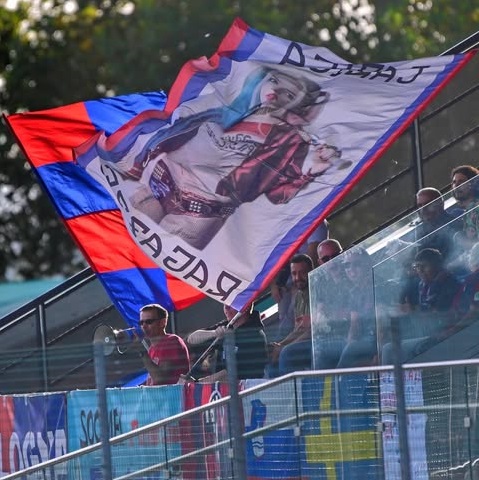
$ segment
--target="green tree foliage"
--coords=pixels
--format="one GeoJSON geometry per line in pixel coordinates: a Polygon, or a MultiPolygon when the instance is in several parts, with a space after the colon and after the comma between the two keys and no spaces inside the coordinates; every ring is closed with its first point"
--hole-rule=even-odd
{"type": "Polygon", "coordinates": [[[476,32],[479,24],[479,0],[468,1],[436,0],[412,0],[399,2],[392,0],[376,0],[377,11],[376,20],[379,42],[376,49],[376,55],[382,60],[397,60],[439,55],[472,34],[476,32]]]}
{"type": "MultiPolygon", "coordinates": [[[[305,43],[325,46],[351,62],[393,60],[437,54],[474,31],[479,15],[477,5],[471,14],[471,3],[451,0],[405,1],[378,1],[378,15],[368,0],[304,0],[293,2],[289,0],[74,0],[55,0],[18,3],[13,6],[13,0],[0,0],[0,103],[4,113],[48,108],[97,97],[151,90],[168,90],[182,65],[189,59],[212,54],[235,17],[240,17],[257,29],[305,43]]],[[[79,270],[84,263],[9,133],[5,129],[0,136],[0,279],[15,275],[25,279],[61,273],[67,275],[79,270]]]]}

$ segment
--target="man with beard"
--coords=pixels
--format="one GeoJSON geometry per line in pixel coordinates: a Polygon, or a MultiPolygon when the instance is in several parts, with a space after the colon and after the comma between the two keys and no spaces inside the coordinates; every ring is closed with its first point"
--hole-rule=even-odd
{"type": "Polygon", "coordinates": [[[449,268],[453,268],[461,276],[465,275],[468,270],[468,257],[470,249],[475,243],[479,241],[479,216],[477,182],[474,178],[479,174],[479,170],[471,165],[463,165],[453,169],[451,173],[451,182],[453,190],[453,195],[457,202],[456,206],[451,210],[451,214],[458,218],[459,231],[454,236],[454,254],[455,260],[449,264],[449,268]]]}
{"type": "Polygon", "coordinates": [[[268,376],[273,377],[278,373],[282,375],[293,371],[311,369],[311,324],[309,300],[309,285],[308,278],[309,272],[313,270],[313,263],[311,258],[305,254],[295,254],[290,261],[291,274],[293,285],[295,289],[294,298],[294,302],[295,322],[293,331],[280,341],[271,343],[270,362],[268,370],[268,376]]]}
{"type": "Polygon", "coordinates": [[[454,168],[451,173],[451,186],[454,190],[453,195],[457,202],[457,208],[455,209],[455,213],[462,213],[470,209],[477,201],[477,194],[475,186],[476,186],[475,182],[469,181],[479,174],[479,170],[477,168],[470,165],[463,165],[454,168]],[[462,185],[459,189],[458,187],[462,185]]]}

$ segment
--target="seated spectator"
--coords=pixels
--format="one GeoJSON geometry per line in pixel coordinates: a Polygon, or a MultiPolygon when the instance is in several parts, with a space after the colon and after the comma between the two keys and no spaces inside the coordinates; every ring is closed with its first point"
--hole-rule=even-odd
{"type": "Polygon", "coordinates": [[[479,318],[479,243],[475,243],[471,249],[469,256],[469,262],[470,274],[466,277],[457,297],[454,303],[454,309],[458,322],[452,326],[451,330],[445,333],[450,334],[463,328],[471,324],[479,318]]]}
{"type": "MultiPolygon", "coordinates": [[[[418,287],[417,304],[403,304],[394,315],[403,317],[400,322],[404,323],[405,315],[409,316],[410,320],[407,324],[415,337],[401,341],[402,354],[401,361],[404,362],[418,355],[431,347],[442,339],[444,334],[456,321],[452,311],[453,302],[461,286],[455,276],[445,269],[442,255],[438,250],[426,248],[420,251],[416,256],[414,265],[419,277],[418,287]]],[[[382,364],[392,364],[392,347],[390,343],[384,346],[382,353],[382,364]]]]}
{"type": "Polygon", "coordinates": [[[454,243],[454,235],[461,227],[460,222],[454,222],[454,217],[444,210],[444,202],[440,191],[434,188],[427,187],[418,191],[416,195],[416,206],[419,210],[419,214],[421,222],[415,229],[415,239],[419,250],[426,248],[433,248],[439,250],[446,261],[453,251],[454,243]]]}
{"type": "Polygon", "coordinates": [[[312,292],[312,303],[315,307],[316,316],[313,320],[314,369],[326,369],[335,368],[345,346],[350,324],[348,292],[350,288],[349,281],[346,275],[340,258],[332,262],[330,261],[342,253],[342,247],[339,241],[331,238],[322,242],[318,247],[318,254],[319,262],[323,265],[328,263],[327,268],[318,270],[318,284],[312,292]]]}
{"type": "Polygon", "coordinates": [[[479,172],[476,168],[468,165],[453,168],[452,175],[452,186],[454,189],[453,194],[457,201],[454,211],[456,215],[460,216],[461,229],[454,237],[456,248],[456,252],[455,259],[451,266],[455,268],[462,268],[462,274],[467,273],[468,256],[469,251],[473,244],[479,241],[479,206],[476,176],[479,172]]]}
{"type": "Polygon", "coordinates": [[[477,196],[477,182],[473,179],[478,175],[479,170],[472,166],[468,165],[464,165],[452,169],[452,180],[453,196],[457,200],[457,204],[454,210],[455,215],[461,216],[462,222],[460,230],[454,237],[456,248],[456,258],[454,265],[464,266],[467,262],[467,256],[472,245],[479,241],[479,202],[477,196]]]}
{"type": "Polygon", "coordinates": [[[460,216],[472,207],[476,205],[478,196],[477,189],[477,183],[471,180],[479,174],[479,170],[477,168],[470,165],[463,165],[454,168],[451,173],[451,186],[453,190],[453,195],[457,202],[454,208],[450,209],[450,213],[454,216],[460,216]]]}
{"type": "Polygon", "coordinates": [[[384,256],[380,264],[375,270],[375,288],[376,304],[386,308],[395,305],[409,303],[417,304],[417,285],[419,281],[417,273],[413,267],[414,261],[417,251],[415,244],[398,239],[390,242],[386,246],[384,250],[384,256]]]}
{"type": "MultiPolygon", "coordinates": [[[[246,379],[263,378],[265,366],[267,362],[267,343],[259,313],[252,307],[237,318],[233,325],[238,379],[246,379]]],[[[188,345],[201,345],[216,338],[223,339],[226,333],[227,325],[238,312],[225,304],[224,309],[226,319],[206,329],[200,329],[190,334],[187,338],[188,345]]],[[[215,373],[199,379],[200,382],[212,383],[218,381],[227,381],[226,359],[222,341],[218,345],[218,349],[215,373]]],[[[186,381],[191,380],[184,377],[186,381]]]]}
{"type": "MultiPolygon", "coordinates": [[[[280,271],[272,282],[270,287],[272,296],[278,305],[278,315],[279,321],[276,334],[271,336],[271,340],[278,341],[286,337],[294,328],[294,293],[295,288],[292,281],[290,271],[289,261],[280,271]]],[[[301,253],[309,255],[313,261],[315,267],[317,264],[317,249],[319,244],[329,236],[328,225],[326,219],[313,232],[298,250],[297,253],[301,253]]]]}
{"type": "Polygon", "coordinates": [[[377,348],[376,325],[374,302],[374,290],[372,270],[372,262],[367,251],[360,247],[353,247],[344,254],[344,266],[349,283],[348,308],[348,316],[350,323],[344,348],[337,365],[338,368],[344,368],[368,365],[376,361],[377,348]]]}
{"type": "Polygon", "coordinates": [[[313,263],[310,257],[305,254],[297,254],[290,260],[291,276],[295,288],[294,301],[295,322],[293,331],[281,340],[270,344],[270,363],[267,370],[267,376],[271,378],[280,374],[284,374],[299,370],[311,369],[311,326],[309,298],[308,273],[313,270],[313,263]]]}

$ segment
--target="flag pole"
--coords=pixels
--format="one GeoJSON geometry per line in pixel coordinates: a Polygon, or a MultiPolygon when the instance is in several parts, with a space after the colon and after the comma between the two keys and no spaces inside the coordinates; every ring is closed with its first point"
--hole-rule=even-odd
{"type": "MultiPolygon", "coordinates": [[[[188,378],[194,381],[198,380],[192,376],[192,373],[198,365],[200,365],[222,339],[223,338],[216,337],[213,341],[195,362],[191,367],[189,371],[185,375],[186,380],[188,378]]],[[[234,316],[228,323],[226,326],[226,330],[231,330],[238,319],[243,315],[243,311],[238,311],[234,316]]]]}

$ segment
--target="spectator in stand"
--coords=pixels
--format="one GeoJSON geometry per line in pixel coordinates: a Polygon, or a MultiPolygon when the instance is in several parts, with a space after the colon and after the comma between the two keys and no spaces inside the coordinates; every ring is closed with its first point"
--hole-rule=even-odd
{"type": "Polygon", "coordinates": [[[348,293],[350,288],[349,282],[340,259],[331,262],[334,258],[341,254],[343,250],[340,242],[334,239],[329,239],[322,242],[318,247],[318,256],[320,265],[329,264],[325,269],[320,269],[317,291],[312,292],[312,301],[318,316],[314,318],[313,324],[314,365],[316,369],[324,369],[335,368],[345,346],[350,325],[348,293]]]}
{"type": "Polygon", "coordinates": [[[455,236],[455,241],[459,248],[459,253],[469,251],[473,244],[479,241],[479,208],[474,208],[479,205],[476,188],[477,183],[473,180],[479,173],[478,169],[469,165],[464,165],[452,169],[452,187],[454,190],[453,194],[457,202],[456,212],[462,212],[462,231],[455,236]]]}
{"type": "Polygon", "coordinates": [[[469,262],[470,274],[465,278],[464,282],[461,286],[459,294],[454,303],[454,309],[458,319],[458,323],[456,323],[448,333],[452,333],[471,324],[479,318],[479,243],[475,243],[471,249],[469,255],[469,262]]]}
{"type": "MultiPolygon", "coordinates": [[[[230,328],[234,329],[235,350],[237,363],[237,373],[239,379],[246,379],[263,378],[267,359],[267,343],[259,313],[252,306],[235,320],[234,324],[230,328]]],[[[224,305],[224,311],[226,319],[206,329],[197,330],[186,337],[189,345],[199,345],[217,338],[222,340],[226,333],[228,324],[238,312],[232,307],[224,305]]],[[[217,355],[216,372],[198,380],[209,384],[217,381],[227,381],[226,358],[222,342],[219,342],[217,355]]],[[[192,379],[183,378],[186,382],[192,379]]]]}
{"type": "Polygon", "coordinates": [[[318,255],[318,250],[320,243],[329,238],[329,223],[325,219],[311,234],[303,244],[301,245],[296,253],[306,254],[312,259],[314,268],[320,265],[318,255]]]}
{"type": "Polygon", "coordinates": [[[374,300],[374,290],[372,270],[373,264],[367,251],[361,247],[356,246],[344,253],[344,266],[349,283],[348,301],[349,309],[348,316],[350,323],[345,346],[341,354],[337,367],[344,368],[367,365],[376,361],[377,351],[376,322],[374,300]]]}
{"type": "MultiPolygon", "coordinates": [[[[289,263],[282,268],[270,286],[272,296],[278,305],[278,317],[279,319],[277,333],[270,338],[275,341],[281,340],[291,333],[294,327],[294,293],[295,288],[291,278],[290,265],[289,263]]],[[[328,223],[325,219],[313,232],[303,244],[299,248],[297,252],[309,255],[313,261],[315,267],[318,263],[317,248],[321,242],[329,237],[328,223]]]]}
{"type": "Polygon", "coordinates": [[[282,375],[293,371],[311,369],[311,324],[309,298],[309,272],[313,270],[313,263],[311,258],[305,254],[296,254],[291,259],[290,264],[292,281],[295,288],[294,301],[294,308],[295,322],[293,331],[284,338],[278,342],[272,342],[270,345],[270,364],[268,367],[268,376],[271,378],[278,374],[282,375]]]}
{"type": "MultiPolygon", "coordinates": [[[[393,315],[403,317],[400,323],[405,324],[405,320],[409,317],[409,332],[402,328],[403,333],[414,332],[414,337],[401,341],[402,353],[401,361],[406,361],[418,355],[437,343],[443,338],[444,333],[454,325],[456,318],[452,312],[453,302],[459,292],[460,284],[456,277],[445,269],[442,255],[438,250],[427,248],[418,252],[415,258],[414,267],[419,276],[417,304],[405,304],[393,315]]],[[[390,343],[384,346],[382,353],[382,364],[392,364],[392,347],[390,343]]]]}
{"type": "Polygon", "coordinates": [[[476,183],[470,181],[478,175],[479,171],[476,167],[469,165],[463,165],[454,168],[451,173],[451,186],[454,190],[453,195],[457,202],[456,207],[450,211],[455,216],[460,215],[474,206],[477,202],[477,198],[476,183]],[[462,185],[464,186],[461,188],[457,188],[462,185]]]}
{"type": "Polygon", "coordinates": [[[142,359],[148,374],[146,385],[150,385],[176,384],[181,375],[188,372],[190,367],[188,350],[183,340],[178,335],[166,333],[166,327],[168,320],[168,311],[159,304],[149,304],[144,306],[140,310],[140,318],[139,323],[145,338],[150,344],[147,352],[140,341],[133,342],[132,347],[137,350],[139,355],[142,359]]]}
{"type": "Polygon", "coordinates": [[[376,299],[376,304],[380,303],[381,306],[388,307],[395,305],[408,303],[417,304],[417,295],[419,279],[413,265],[417,250],[416,244],[399,239],[395,239],[387,244],[384,250],[384,256],[381,260],[381,266],[375,271],[376,299]]]}
{"type": "Polygon", "coordinates": [[[326,239],[317,245],[317,260],[318,266],[324,265],[325,263],[341,254],[344,251],[339,241],[335,239],[326,239]]]}
{"type": "Polygon", "coordinates": [[[439,250],[442,254],[446,261],[454,249],[454,234],[459,230],[461,226],[459,222],[454,222],[454,217],[444,210],[444,202],[440,191],[434,188],[428,187],[418,191],[416,195],[416,206],[419,210],[419,215],[422,222],[415,228],[415,239],[419,249],[432,248],[439,250]]]}

